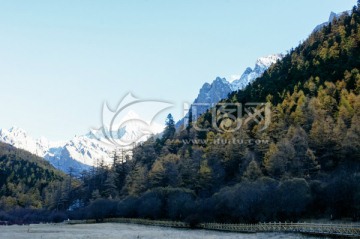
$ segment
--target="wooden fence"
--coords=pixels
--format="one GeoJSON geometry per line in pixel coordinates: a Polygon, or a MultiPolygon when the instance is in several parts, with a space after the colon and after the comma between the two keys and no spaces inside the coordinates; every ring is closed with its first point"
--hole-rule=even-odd
{"type": "MultiPolygon", "coordinates": [[[[273,222],[275,223],[242,224],[231,224],[209,223],[199,223],[198,228],[209,230],[213,230],[248,233],[267,232],[284,232],[301,233],[317,235],[332,236],[354,238],[360,238],[360,224],[340,224],[300,223],[280,223],[273,222]]],[[[126,223],[165,227],[182,228],[187,228],[191,227],[187,223],[183,222],[141,219],[124,218],[107,218],[102,222],[117,223],[126,223]]],[[[95,220],[71,220],[65,222],[70,224],[89,223],[95,223],[95,220]]]]}
{"type": "Polygon", "coordinates": [[[304,233],[317,235],[336,236],[347,237],[360,238],[360,224],[330,224],[308,223],[270,223],[248,224],[230,224],[208,223],[203,223],[198,226],[204,229],[237,232],[245,232],[249,233],[264,232],[283,232],[304,233]]]}

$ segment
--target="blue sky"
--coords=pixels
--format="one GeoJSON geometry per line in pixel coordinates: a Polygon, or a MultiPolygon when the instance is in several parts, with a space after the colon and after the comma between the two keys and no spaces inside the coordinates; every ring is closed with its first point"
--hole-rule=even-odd
{"type": "MultiPolygon", "coordinates": [[[[241,74],[247,66],[253,67],[256,59],[261,56],[276,53],[285,52],[307,37],[316,25],[327,20],[331,11],[338,12],[351,9],[356,0],[305,0],[299,1],[277,0],[258,0],[254,1],[236,0],[195,0],[167,1],[163,0],[111,1],[70,0],[58,1],[17,1],[0,1],[0,107],[1,111],[0,128],[7,128],[15,125],[25,129],[35,137],[44,136],[53,140],[64,140],[88,131],[89,127],[100,126],[101,108],[104,100],[114,107],[124,95],[129,92],[142,99],[156,99],[170,101],[176,106],[169,110],[178,120],[181,115],[183,102],[190,102],[196,97],[200,88],[204,82],[210,82],[217,76],[228,77],[233,74],[241,74]]],[[[163,121],[165,114],[159,116],[158,121],[163,121]]]]}

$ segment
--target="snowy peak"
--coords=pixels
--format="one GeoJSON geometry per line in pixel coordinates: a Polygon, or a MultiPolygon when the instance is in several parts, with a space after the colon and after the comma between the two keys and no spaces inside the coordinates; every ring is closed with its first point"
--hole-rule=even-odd
{"type": "Polygon", "coordinates": [[[258,58],[255,64],[255,68],[257,68],[257,67],[263,70],[265,69],[265,70],[269,68],[270,66],[283,58],[283,55],[281,54],[273,54],[265,57],[262,57],[258,58]]]}
{"type": "MultiPolygon", "coordinates": [[[[208,109],[212,107],[212,105],[217,103],[228,96],[231,92],[243,89],[248,85],[252,83],[255,79],[261,76],[270,66],[283,58],[283,54],[274,54],[267,56],[258,58],[255,63],[254,69],[247,67],[241,77],[231,82],[227,81],[225,78],[217,77],[211,84],[207,83],[204,83],[197,97],[194,101],[191,108],[192,112],[193,120],[195,120],[198,116],[202,114],[208,109]]],[[[188,113],[183,119],[176,123],[176,127],[178,128],[182,125],[186,124],[189,116],[188,113]]]]}
{"type": "Polygon", "coordinates": [[[85,135],[76,136],[68,141],[60,142],[52,142],[43,137],[39,139],[35,139],[28,135],[25,130],[17,127],[13,127],[9,129],[0,129],[0,141],[30,152],[47,160],[55,167],[65,172],[69,172],[70,168],[76,173],[80,173],[84,170],[87,170],[103,161],[105,165],[112,163],[111,157],[116,147],[120,147],[117,141],[133,142],[136,138],[136,143],[149,139],[149,135],[162,132],[164,127],[162,125],[154,123],[150,125],[149,123],[144,121],[135,111],[128,111],[120,121],[120,126],[110,133],[109,129],[102,128],[98,130],[94,130],[85,135]]]}
{"type": "Polygon", "coordinates": [[[28,135],[26,131],[18,127],[13,127],[8,130],[6,129],[0,129],[0,141],[14,146],[15,147],[22,149],[39,156],[43,158],[45,154],[51,146],[49,141],[45,138],[35,139],[28,135]]]}
{"type": "Polygon", "coordinates": [[[272,54],[274,55],[264,56],[266,57],[261,57],[256,60],[254,69],[250,68],[251,67],[246,68],[246,69],[239,79],[234,81],[231,83],[231,87],[232,91],[242,90],[243,89],[257,78],[262,76],[262,75],[270,66],[283,58],[283,54],[272,54]]]}
{"type": "Polygon", "coordinates": [[[126,147],[146,140],[153,135],[159,134],[164,130],[164,126],[140,116],[137,112],[131,110],[123,114],[125,115],[115,123],[110,125],[104,125],[98,129],[92,129],[90,133],[86,136],[110,145],[118,147],[126,147]]]}
{"type": "Polygon", "coordinates": [[[14,126],[12,127],[7,131],[10,133],[14,135],[20,135],[25,136],[27,135],[26,131],[18,127],[14,126]]]}
{"type": "Polygon", "coordinates": [[[13,127],[9,129],[0,129],[0,142],[9,144],[17,148],[25,150],[40,157],[42,157],[47,160],[55,167],[65,172],[69,172],[69,168],[73,168],[78,173],[84,170],[88,170],[97,160],[103,160],[106,162],[111,162],[110,156],[112,151],[111,147],[102,144],[98,140],[90,138],[86,136],[78,136],[66,142],[49,142],[46,138],[42,137],[38,139],[35,139],[28,135],[25,130],[17,127],[13,127]]]}
{"type": "Polygon", "coordinates": [[[224,78],[217,77],[211,84],[207,83],[204,84],[200,90],[198,96],[195,100],[194,103],[214,103],[214,101],[218,102],[219,101],[227,96],[231,91],[231,84],[224,78]]]}
{"type": "Polygon", "coordinates": [[[123,118],[122,117],[122,122],[128,121],[131,120],[137,120],[142,118],[135,112],[136,111],[131,110],[130,111],[129,110],[123,118]]]}
{"type": "Polygon", "coordinates": [[[66,143],[61,152],[62,156],[67,156],[85,165],[91,166],[95,166],[99,160],[103,160],[106,164],[110,164],[111,160],[110,156],[114,148],[107,145],[103,144],[99,141],[95,139],[90,138],[86,136],[77,136],[71,140],[66,143]]]}

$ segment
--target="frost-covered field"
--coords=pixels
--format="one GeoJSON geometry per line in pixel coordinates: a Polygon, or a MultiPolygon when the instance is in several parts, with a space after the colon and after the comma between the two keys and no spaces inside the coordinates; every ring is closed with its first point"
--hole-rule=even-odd
{"type": "Polygon", "coordinates": [[[315,238],[296,234],[261,233],[255,234],[249,234],[231,233],[203,230],[196,230],[176,229],[137,225],[130,224],[110,223],[105,223],[103,224],[79,224],[75,225],[61,224],[49,224],[18,226],[0,226],[0,238],[19,239],[53,239],[57,238],[62,239],[111,239],[131,239],[154,239],[201,239],[205,238],[208,239],[276,239],[315,238]]]}

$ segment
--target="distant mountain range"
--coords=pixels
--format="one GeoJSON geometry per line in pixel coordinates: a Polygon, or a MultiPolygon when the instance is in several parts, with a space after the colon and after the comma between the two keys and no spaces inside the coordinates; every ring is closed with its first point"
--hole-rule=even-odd
{"type": "Polygon", "coordinates": [[[55,167],[67,173],[71,168],[79,173],[84,170],[88,170],[91,166],[96,165],[96,160],[102,159],[106,162],[109,161],[109,157],[112,149],[103,145],[97,140],[84,135],[85,136],[76,136],[71,140],[63,142],[51,142],[45,138],[35,139],[28,134],[25,130],[17,127],[13,127],[7,130],[5,129],[0,129],[0,142],[3,142],[12,145],[17,148],[23,149],[31,153],[47,160],[55,167]]]}
{"type": "MultiPolygon", "coordinates": [[[[263,74],[270,66],[283,58],[283,54],[275,54],[267,56],[258,58],[255,63],[255,68],[247,67],[239,79],[237,79],[231,82],[224,78],[217,77],[211,84],[205,83],[200,90],[198,95],[190,107],[197,112],[192,112],[193,120],[197,119],[197,117],[213,106],[212,105],[217,103],[228,96],[228,94],[234,91],[241,90],[253,82],[257,78],[262,76],[263,74]]],[[[176,126],[179,128],[186,125],[189,115],[188,113],[184,118],[177,122],[176,126]]]]}
{"type": "MultiPolygon", "coordinates": [[[[70,168],[76,175],[84,170],[88,170],[92,167],[98,165],[102,161],[106,164],[110,164],[112,161],[112,156],[118,145],[114,145],[106,139],[102,131],[92,131],[85,135],[76,136],[68,141],[56,142],[50,141],[43,137],[39,139],[35,139],[28,134],[25,130],[17,127],[13,127],[9,129],[0,129],[0,142],[6,143],[18,148],[25,150],[33,154],[43,158],[50,162],[54,167],[68,173],[70,168]]],[[[143,129],[143,125],[138,123],[137,119],[138,117],[134,112],[130,112],[126,117],[128,119],[134,119],[134,121],[119,130],[107,135],[113,135],[118,138],[128,138],[141,133],[143,129]]],[[[151,129],[153,133],[160,133],[163,128],[158,125],[154,125],[151,129]]],[[[136,141],[138,142],[146,140],[149,136],[145,137],[145,136],[136,141]]]]}
{"type": "MultiPolygon", "coordinates": [[[[75,174],[89,169],[102,161],[106,164],[110,164],[112,161],[111,156],[117,147],[106,139],[110,134],[114,138],[128,141],[132,138],[137,138],[144,130],[144,125],[138,120],[139,116],[134,112],[129,112],[124,118],[124,121],[131,119],[135,121],[127,123],[128,124],[115,132],[111,132],[107,129],[102,128],[98,130],[89,132],[88,134],[77,136],[67,141],[55,142],[50,141],[43,137],[39,139],[32,138],[25,130],[17,127],[13,127],[9,129],[0,129],[0,141],[11,145],[17,148],[23,149],[48,161],[55,167],[65,172],[72,170],[75,174]]],[[[253,81],[260,76],[274,63],[282,58],[282,55],[278,54],[260,58],[256,61],[254,69],[248,67],[241,76],[240,78],[230,82],[223,78],[217,77],[211,84],[205,83],[201,89],[198,96],[193,103],[207,103],[211,104],[219,102],[221,99],[226,98],[229,93],[244,88],[253,81]]],[[[159,125],[152,125],[151,131],[155,134],[161,133],[163,128],[159,125]]],[[[200,107],[197,113],[199,115],[207,110],[210,106],[200,107]]],[[[138,142],[146,140],[149,136],[139,137],[138,142]]]]}

